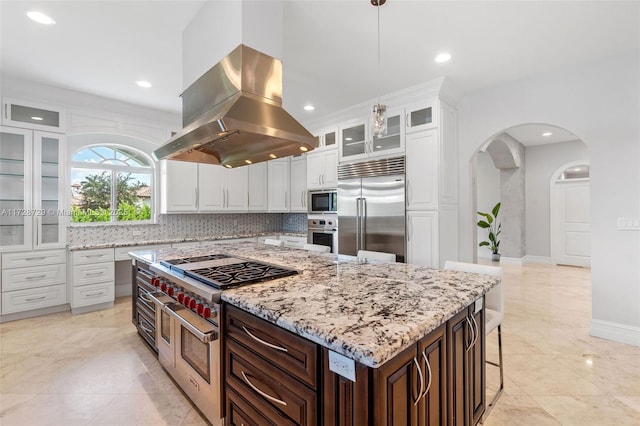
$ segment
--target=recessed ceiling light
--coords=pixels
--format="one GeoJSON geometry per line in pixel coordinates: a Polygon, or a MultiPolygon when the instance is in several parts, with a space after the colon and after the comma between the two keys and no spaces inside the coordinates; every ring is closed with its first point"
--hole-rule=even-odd
{"type": "Polygon", "coordinates": [[[51,25],[56,23],[55,20],[41,12],[37,11],[31,11],[27,13],[27,16],[34,21],[45,25],[51,25]]]}
{"type": "Polygon", "coordinates": [[[443,63],[447,62],[451,59],[451,55],[450,54],[446,52],[441,52],[443,53],[439,53],[435,58],[435,61],[438,63],[443,63]]]}
{"type": "Polygon", "coordinates": [[[38,121],[42,121],[43,119],[43,117],[35,116],[31,117],[32,120],[38,121]]]}
{"type": "Polygon", "coordinates": [[[150,82],[144,80],[140,80],[136,82],[137,85],[144,88],[151,88],[152,86],[150,82]]]}
{"type": "Polygon", "coordinates": [[[544,137],[547,137],[552,135],[552,132],[544,132],[546,133],[542,133],[543,138],[544,137]]]}
{"type": "Polygon", "coordinates": [[[309,104],[304,106],[304,110],[308,111],[312,111],[316,108],[312,105],[309,104]]]}

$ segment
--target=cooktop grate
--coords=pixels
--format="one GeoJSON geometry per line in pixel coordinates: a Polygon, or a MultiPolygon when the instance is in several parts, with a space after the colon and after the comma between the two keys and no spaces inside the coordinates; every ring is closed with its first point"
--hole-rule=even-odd
{"type": "Polygon", "coordinates": [[[298,271],[254,261],[245,262],[192,270],[185,270],[184,275],[192,278],[218,289],[225,289],[284,277],[298,274],[298,271]]]}

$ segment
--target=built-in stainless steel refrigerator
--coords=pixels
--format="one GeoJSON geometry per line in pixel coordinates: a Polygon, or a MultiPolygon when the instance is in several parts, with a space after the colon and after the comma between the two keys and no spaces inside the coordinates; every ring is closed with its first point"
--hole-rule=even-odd
{"type": "Polygon", "coordinates": [[[395,253],[397,262],[405,262],[405,157],[386,159],[339,165],[338,170],[338,221],[340,225],[338,233],[338,249],[340,254],[356,255],[359,250],[368,250],[395,253]]]}

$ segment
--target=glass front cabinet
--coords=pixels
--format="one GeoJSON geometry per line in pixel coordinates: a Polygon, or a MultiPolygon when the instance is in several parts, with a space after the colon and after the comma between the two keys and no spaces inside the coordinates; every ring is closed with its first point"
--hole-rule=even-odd
{"type": "Polygon", "coordinates": [[[64,135],[2,126],[0,130],[0,251],[28,250],[42,248],[59,248],[65,246],[65,237],[66,217],[64,209],[64,135]]]}
{"type": "Polygon", "coordinates": [[[404,136],[405,132],[404,113],[403,109],[395,110],[390,108],[387,112],[387,131],[385,135],[379,137],[372,134],[371,128],[370,117],[364,120],[356,120],[341,125],[339,134],[340,140],[340,161],[346,161],[362,159],[371,157],[391,155],[397,153],[404,153],[404,136]]]}

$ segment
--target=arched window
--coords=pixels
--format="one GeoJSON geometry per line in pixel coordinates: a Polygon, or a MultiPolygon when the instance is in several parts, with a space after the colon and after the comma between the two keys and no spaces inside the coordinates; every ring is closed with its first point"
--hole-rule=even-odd
{"type": "Polygon", "coordinates": [[[86,146],[73,155],[71,165],[71,206],[73,223],[90,222],[121,222],[125,221],[148,222],[152,219],[154,170],[152,160],[145,154],[132,148],[115,145],[86,146]]]}

